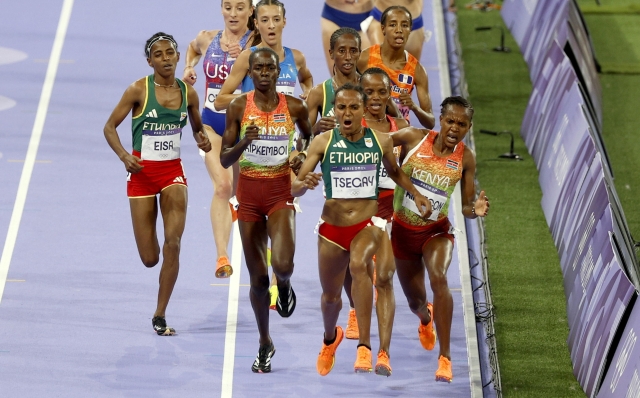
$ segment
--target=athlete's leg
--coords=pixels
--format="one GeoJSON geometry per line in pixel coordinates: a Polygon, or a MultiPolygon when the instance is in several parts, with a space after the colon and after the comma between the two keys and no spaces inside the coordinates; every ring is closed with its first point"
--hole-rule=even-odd
{"type": "Polygon", "coordinates": [[[376,260],[375,264],[376,270],[376,288],[378,293],[378,297],[376,305],[380,343],[380,348],[389,354],[389,349],[395,313],[395,297],[393,287],[393,277],[395,273],[395,264],[391,244],[386,231],[382,236],[380,247],[376,254],[376,260]]]}
{"type": "Polygon", "coordinates": [[[284,208],[276,211],[270,215],[267,221],[267,229],[269,237],[271,241],[271,264],[273,271],[276,276],[279,293],[289,289],[290,285],[290,278],[293,272],[294,266],[293,260],[295,251],[295,211],[288,208],[284,208]]]}
{"type": "Polygon", "coordinates": [[[164,189],[160,194],[160,210],[162,214],[164,228],[163,261],[159,279],[160,286],[158,294],[158,305],[154,316],[164,316],[167,306],[177,279],[179,268],[179,259],[181,239],[185,226],[187,206],[187,187],[184,185],[173,185],[164,189]]]}
{"type": "Polygon", "coordinates": [[[346,271],[343,287],[344,285],[344,290],[348,298],[349,302],[350,308],[355,308],[355,305],[353,301],[352,290],[351,292],[352,286],[352,279],[351,274],[348,268],[347,269],[347,273],[346,271]]]}
{"type": "Polygon", "coordinates": [[[136,243],[141,260],[146,267],[154,267],[159,261],[160,248],[157,237],[156,224],[158,209],[156,196],[129,198],[134,234],[136,243]]]}
{"type": "Polygon", "coordinates": [[[271,343],[269,332],[269,278],[266,259],[267,245],[267,234],[266,221],[251,222],[239,221],[239,226],[245,258],[250,277],[250,299],[256,320],[260,337],[259,344],[262,346],[271,343]]]}
{"type": "Polygon", "coordinates": [[[447,237],[437,236],[427,242],[423,249],[423,257],[429,275],[430,283],[434,296],[434,319],[439,341],[440,355],[450,359],[450,332],[452,320],[453,308],[453,300],[450,290],[448,286],[447,273],[452,257],[453,243],[447,237]]]}
{"type": "Polygon", "coordinates": [[[336,336],[335,331],[337,322],[342,305],[342,297],[341,293],[343,285],[345,273],[349,262],[349,253],[320,237],[318,239],[318,255],[319,277],[322,289],[321,304],[321,309],[323,317],[324,331],[324,335],[325,341],[333,341],[336,336]]]}
{"type": "Polygon", "coordinates": [[[370,338],[370,328],[373,296],[372,291],[372,281],[369,269],[369,265],[381,242],[384,233],[380,228],[373,226],[369,226],[360,231],[353,240],[350,247],[350,256],[349,269],[353,279],[352,290],[359,330],[359,345],[365,345],[371,349],[370,338]]]}
{"type": "Polygon", "coordinates": [[[425,325],[431,321],[431,317],[427,307],[427,299],[425,283],[425,268],[421,258],[415,256],[415,260],[406,260],[395,258],[398,278],[408,303],[410,310],[419,317],[421,323],[425,325]]]}
{"type": "Polygon", "coordinates": [[[221,137],[209,125],[203,125],[205,131],[211,143],[212,149],[205,156],[205,164],[210,177],[213,183],[214,194],[211,202],[210,213],[211,222],[217,253],[217,258],[223,256],[228,257],[227,249],[230,237],[232,222],[231,212],[229,206],[229,199],[231,198],[234,184],[232,167],[227,169],[223,168],[220,162],[221,137]]]}

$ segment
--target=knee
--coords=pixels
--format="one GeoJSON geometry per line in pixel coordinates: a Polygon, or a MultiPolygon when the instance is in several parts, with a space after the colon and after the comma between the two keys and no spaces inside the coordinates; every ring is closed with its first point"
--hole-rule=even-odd
{"type": "Polygon", "coordinates": [[[263,274],[265,275],[252,276],[250,280],[251,286],[251,290],[253,294],[259,296],[266,295],[269,289],[270,283],[268,274],[263,274]]]}
{"type": "Polygon", "coordinates": [[[230,180],[226,178],[221,178],[215,182],[214,187],[214,195],[228,200],[231,196],[232,192],[232,185],[230,180]]]}
{"type": "Polygon", "coordinates": [[[395,267],[381,266],[376,268],[376,281],[375,283],[377,288],[393,288],[393,277],[395,273],[395,267]]]}
{"type": "Polygon", "coordinates": [[[142,254],[140,255],[142,263],[143,263],[145,267],[150,268],[151,268],[158,264],[159,260],[159,253],[153,253],[151,254],[142,254]]]}
{"type": "Polygon", "coordinates": [[[332,306],[336,305],[340,305],[342,301],[341,299],[341,295],[340,294],[336,295],[332,294],[324,293],[322,295],[322,300],[325,306],[326,305],[332,306]]]}
{"type": "Polygon", "coordinates": [[[369,277],[368,269],[367,264],[365,261],[351,259],[349,265],[349,271],[353,279],[357,279],[365,277],[369,277]]]}
{"type": "Polygon", "coordinates": [[[273,271],[277,277],[279,281],[287,280],[291,277],[294,267],[293,258],[281,258],[284,256],[277,256],[272,251],[271,264],[273,271]]]}
{"type": "Polygon", "coordinates": [[[176,236],[177,237],[165,237],[164,248],[162,249],[166,252],[171,253],[176,253],[176,254],[180,252],[181,238],[176,236]]]}
{"type": "Polygon", "coordinates": [[[446,274],[438,272],[433,274],[429,276],[430,280],[430,285],[435,295],[436,293],[448,291],[448,280],[446,274]]]}

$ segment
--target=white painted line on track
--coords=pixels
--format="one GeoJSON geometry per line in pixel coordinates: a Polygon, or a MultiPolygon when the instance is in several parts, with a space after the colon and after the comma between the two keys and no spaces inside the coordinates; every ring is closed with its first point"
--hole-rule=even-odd
{"type": "MultiPolygon", "coordinates": [[[[459,181],[452,196],[454,207],[455,227],[463,232],[461,239],[456,239],[458,254],[463,304],[463,314],[466,336],[469,371],[471,398],[479,398],[483,396],[479,354],[474,306],[470,272],[469,258],[465,220],[462,214],[461,185],[459,181]]],[[[441,0],[433,0],[433,13],[436,38],[436,45],[438,56],[439,73],[442,99],[451,95],[451,89],[444,19],[444,12],[441,0]]]]}
{"type": "Polygon", "coordinates": [[[0,304],[1,302],[16,241],[32,174],[46,118],[61,55],[72,11],[74,0],[64,0],[52,49],[49,63],[47,69],[39,102],[23,168],[4,246],[0,260],[0,304]]]}
{"type": "Polygon", "coordinates": [[[233,222],[233,232],[231,261],[233,269],[233,273],[229,281],[229,286],[227,316],[226,327],[222,379],[221,398],[232,398],[234,368],[235,350],[237,323],[239,290],[242,265],[242,246],[238,222],[233,222]]]}

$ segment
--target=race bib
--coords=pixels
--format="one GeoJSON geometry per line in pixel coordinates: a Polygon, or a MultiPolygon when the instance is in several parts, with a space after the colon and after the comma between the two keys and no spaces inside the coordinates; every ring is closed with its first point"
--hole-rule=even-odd
{"type": "MultiPolygon", "coordinates": [[[[438,215],[444,207],[448,198],[447,193],[424,182],[413,178],[411,180],[417,190],[431,202],[432,212],[428,220],[437,221],[438,215]]],[[[414,197],[410,193],[405,191],[405,193],[402,204],[406,208],[419,215],[421,214],[414,201],[414,197]]]]}
{"type": "MultiPolygon", "coordinates": [[[[218,95],[223,84],[217,83],[210,83],[207,88],[206,92],[205,103],[205,107],[217,113],[226,113],[226,109],[222,110],[216,110],[214,106],[214,102],[218,95]]],[[[242,92],[238,89],[233,92],[233,94],[239,94],[242,92]]]]}
{"type": "MultiPolygon", "coordinates": [[[[383,164],[381,164],[378,184],[379,188],[386,189],[395,189],[396,183],[390,178],[388,173],[386,169],[383,164]]],[[[394,148],[393,152],[397,163],[399,163],[400,146],[394,148]]]]}
{"type": "Polygon", "coordinates": [[[180,145],[181,127],[173,130],[152,131],[148,130],[143,130],[142,135],[141,158],[143,160],[161,161],[172,160],[180,158],[180,145]]]}
{"type": "Polygon", "coordinates": [[[246,160],[257,165],[270,166],[276,166],[287,162],[289,155],[289,135],[259,135],[259,139],[251,142],[244,152],[244,156],[246,160]]]}
{"type": "Polygon", "coordinates": [[[376,197],[376,178],[377,168],[375,164],[364,164],[366,165],[331,166],[331,176],[332,198],[337,199],[344,199],[367,198],[376,197]]]}

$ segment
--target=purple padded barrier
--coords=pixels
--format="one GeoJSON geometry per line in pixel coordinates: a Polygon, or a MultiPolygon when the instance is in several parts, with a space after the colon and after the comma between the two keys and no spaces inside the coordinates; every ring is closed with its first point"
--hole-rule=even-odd
{"type": "Polygon", "coordinates": [[[557,247],[560,254],[560,263],[564,273],[569,267],[575,269],[578,257],[585,249],[585,244],[591,229],[595,226],[594,223],[601,217],[605,207],[609,204],[606,187],[602,171],[602,167],[599,155],[596,155],[596,158],[590,166],[587,166],[589,170],[577,196],[577,200],[570,204],[567,208],[568,217],[563,229],[560,231],[562,235],[562,240],[561,245],[557,247]]]}
{"type": "Polygon", "coordinates": [[[557,132],[565,128],[571,122],[564,116],[575,108],[575,102],[582,103],[583,99],[577,86],[577,81],[573,69],[569,66],[566,70],[561,79],[557,81],[558,85],[556,87],[549,85],[546,94],[551,94],[548,102],[546,111],[539,124],[539,129],[531,145],[530,152],[538,168],[539,169],[545,158],[548,154],[545,152],[549,143],[557,132]]]}
{"type": "Polygon", "coordinates": [[[541,186],[549,187],[550,177],[550,173],[554,174],[554,179],[559,178],[563,178],[568,170],[564,169],[550,169],[551,165],[558,164],[561,168],[564,160],[557,157],[562,155],[560,142],[565,141],[565,147],[572,141],[575,149],[575,141],[579,141],[581,138],[579,131],[588,134],[588,123],[582,112],[581,105],[582,97],[576,81],[571,88],[562,96],[560,104],[556,111],[555,120],[550,120],[549,128],[545,130],[545,134],[540,136],[544,139],[539,141],[539,149],[537,157],[537,161],[539,172],[539,181],[541,186]],[[561,173],[557,177],[555,173],[561,173]]]}
{"type": "Polygon", "coordinates": [[[638,344],[638,334],[640,330],[640,306],[634,305],[613,357],[597,396],[599,398],[637,397],[640,392],[640,344],[638,344]]]}
{"type": "Polygon", "coordinates": [[[512,35],[520,47],[522,47],[522,43],[525,35],[528,29],[535,9],[538,3],[544,3],[544,0],[504,0],[501,9],[501,15],[512,35]]]}
{"type": "MultiPolygon", "coordinates": [[[[570,209],[573,204],[578,201],[582,186],[586,177],[589,172],[589,166],[593,161],[594,157],[598,156],[592,137],[589,136],[581,141],[577,152],[570,166],[570,170],[568,175],[558,197],[552,217],[548,222],[553,239],[556,246],[561,251],[565,244],[563,231],[569,220],[570,209]]],[[[543,200],[545,194],[543,191],[543,200]]]]}
{"type": "Polygon", "coordinates": [[[544,187],[541,205],[547,221],[548,225],[552,225],[554,211],[557,207],[559,197],[565,186],[566,180],[574,166],[574,161],[575,157],[585,140],[591,139],[588,129],[587,119],[583,117],[582,111],[579,107],[575,107],[573,112],[567,113],[565,117],[572,122],[566,124],[567,127],[558,131],[549,143],[545,159],[539,166],[540,171],[539,176],[540,187],[544,187]]]}
{"type": "MultiPolygon", "coordinates": [[[[600,252],[593,251],[593,270],[590,278],[581,284],[575,283],[576,288],[572,293],[581,297],[575,324],[570,326],[570,332],[568,340],[571,352],[575,375],[588,397],[595,397],[602,378],[607,357],[614,337],[620,325],[620,321],[635,291],[633,286],[620,266],[619,260],[614,251],[611,239],[605,239],[606,243],[600,252]]],[[[592,244],[602,243],[594,240],[592,244]]]]}
{"type": "MultiPolygon", "coordinates": [[[[590,111],[594,113],[598,123],[598,127],[602,127],[602,90],[596,66],[594,53],[587,30],[581,15],[574,1],[570,1],[568,27],[565,31],[567,34],[567,43],[573,52],[580,74],[591,104],[590,111]]],[[[560,44],[565,42],[557,40],[560,44]]]]}
{"type": "MultiPolygon", "coordinates": [[[[561,72],[566,70],[569,66],[559,66],[563,63],[569,65],[569,60],[556,43],[549,48],[542,71],[537,80],[533,82],[533,89],[523,119],[521,130],[521,134],[528,148],[535,138],[535,132],[538,124],[543,119],[542,115],[546,108],[549,99],[543,101],[543,98],[548,98],[545,93],[550,82],[554,82],[558,79],[561,72]]],[[[552,88],[555,83],[551,83],[552,88]]]]}
{"type": "Polygon", "coordinates": [[[546,52],[559,31],[566,23],[568,16],[568,2],[565,0],[547,0],[538,4],[532,17],[529,29],[525,35],[521,49],[525,60],[529,66],[530,77],[533,82],[540,71],[546,52]]]}

